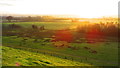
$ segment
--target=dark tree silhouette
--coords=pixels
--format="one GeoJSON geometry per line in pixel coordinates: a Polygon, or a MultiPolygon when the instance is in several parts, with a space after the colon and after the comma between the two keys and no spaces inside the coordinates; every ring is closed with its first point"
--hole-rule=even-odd
{"type": "Polygon", "coordinates": [[[9,16],[5,18],[9,21],[7,22],[12,22],[10,21],[14,18],[11,16],[9,16]]]}

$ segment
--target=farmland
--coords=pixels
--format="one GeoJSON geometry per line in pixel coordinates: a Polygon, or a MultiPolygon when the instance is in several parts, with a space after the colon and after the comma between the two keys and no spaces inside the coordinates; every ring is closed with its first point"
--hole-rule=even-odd
{"type": "MultiPolygon", "coordinates": [[[[86,24],[80,23],[73,23],[69,22],[65,23],[61,23],[57,22],[58,23],[52,22],[16,22],[10,23],[12,22],[9,23],[3,23],[3,38],[2,36],[3,44],[3,49],[2,47],[3,53],[3,66],[15,66],[17,62],[17,64],[23,66],[117,66],[118,64],[118,39],[116,36],[116,34],[112,34],[112,33],[109,35],[108,36],[109,30],[108,28],[108,34],[106,30],[105,36],[104,36],[99,32],[96,31],[96,33],[87,32],[91,35],[87,35],[85,31],[86,30],[81,30],[81,28],[87,28],[85,27],[81,27],[81,25],[83,26],[86,24]],[[54,40],[53,36],[59,37],[54,40]],[[37,28],[33,28],[32,25],[37,26],[37,28]],[[44,29],[40,29],[41,26],[44,26],[44,29]],[[64,38],[68,38],[69,39],[64,39],[64,38]],[[15,24],[14,26],[12,25],[15,24]],[[100,38],[99,36],[100,33],[100,38]]],[[[106,28],[103,26],[102,26],[102,28],[106,28]]],[[[118,24],[114,24],[115,26],[118,24]]],[[[104,33],[104,29],[103,30],[104,33]]]]}
{"type": "Polygon", "coordinates": [[[119,68],[119,51],[120,47],[119,43],[120,43],[119,37],[120,31],[120,14],[118,10],[120,10],[120,2],[117,0],[108,0],[110,1],[104,0],[0,0],[0,13],[1,11],[0,22],[1,29],[0,36],[0,66],[3,68],[119,68]]]}
{"type": "Polygon", "coordinates": [[[3,61],[4,59],[3,64],[8,66],[12,66],[16,65],[16,63],[20,64],[22,66],[37,66],[35,65],[44,66],[68,66],[69,65],[74,66],[79,65],[77,66],[82,66],[86,65],[87,66],[92,66],[90,64],[82,63],[78,62],[65,59],[63,59],[51,56],[38,53],[31,52],[17,49],[15,49],[8,47],[4,47],[3,45],[3,51],[6,51],[4,52],[3,53],[4,56],[3,61]],[[25,56],[22,56],[23,55],[25,56]]]}

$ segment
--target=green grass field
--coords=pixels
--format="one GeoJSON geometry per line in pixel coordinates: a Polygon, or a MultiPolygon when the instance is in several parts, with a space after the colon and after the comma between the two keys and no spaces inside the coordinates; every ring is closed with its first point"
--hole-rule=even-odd
{"type": "MultiPolygon", "coordinates": [[[[3,66],[15,66],[16,64],[17,63],[21,65],[22,66],[117,66],[118,64],[118,42],[111,40],[107,39],[107,41],[101,42],[92,43],[87,43],[86,40],[82,40],[84,41],[80,43],[72,42],[68,44],[72,47],[76,47],[78,49],[74,49],[66,47],[57,47],[53,46],[53,43],[49,41],[46,42],[45,39],[52,39],[48,37],[51,37],[54,33],[55,32],[54,30],[66,29],[70,28],[74,35],[74,36],[78,35],[84,36],[81,34],[75,34],[78,33],[74,31],[74,28],[79,25],[83,25],[79,23],[64,23],[40,22],[18,22],[14,23],[17,24],[23,27],[24,28],[18,29],[5,29],[9,24],[14,24],[12,23],[3,23],[4,28],[5,27],[3,30],[2,44],[3,44],[2,48],[3,58],[3,66]],[[37,31],[33,30],[31,26],[33,24],[40,26],[44,25],[46,30],[40,31],[38,31],[38,35],[37,33],[36,35],[37,31]],[[91,53],[91,50],[94,50],[98,52],[96,53],[91,53]],[[29,35],[32,37],[22,37],[24,35],[29,35]],[[25,38],[27,39],[26,42],[21,41],[25,38]],[[37,42],[34,42],[34,41],[37,37],[37,42]],[[85,47],[91,48],[89,49],[85,49],[85,47]],[[22,34],[23,32],[23,35],[22,34]]],[[[86,38],[82,37],[84,38],[79,38],[74,39],[74,41],[84,39],[86,38]]]]}
{"type": "Polygon", "coordinates": [[[18,63],[22,66],[38,66],[36,65],[41,66],[70,66],[68,65],[73,66],[92,66],[92,65],[84,63],[76,62],[78,61],[73,61],[65,59],[63,59],[56,57],[51,56],[38,53],[31,52],[18,49],[16,49],[8,47],[3,46],[2,49],[4,51],[3,54],[3,63],[2,61],[3,66],[16,66],[16,63],[18,63]]]}
{"type": "MultiPolygon", "coordinates": [[[[62,23],[62,24],[58,22],[57,23],[51,22],[45,23],[47,22],[18,22],[14,24],[16,24],[17,24],[23,27],[27,28],[31,27],[32,24],[34,24],[38,26],[43,26],[44,25],[46,29],[50,29],[54,30],[67,28],[78,25],[80,23],[62,23]]],[[[3,23],[3,26],[7,26],[8,24],[12,24],[14,23],[3,23]]]]}
{"type": "MultiPolygon", "coordinates": [[[[102,66],[106,65],[104,66],[113,65],[113,66],[117,65],[118,57],[118,49],[117,47],[118,43],[114,42],[103,43],[97,44],[92,44],[82,43],[80,44],[76,43],[72,43],[69,45],[74,46],[75,46],[79,48],[78,50],[73,50],[69,48],[59,48],[53,47],[51,43],[49,42],[44,42],[40,39],[39,38],[39,43],[34,43],[33,40],[35,39],[31,39],[27,40],[26,44],[22,45],[20,45],[21,40],[23,39],[22,37],[18,38],[15,37],[17,36],[12,36],[10,37],[3,37],[3,46],[6,46],[11,48],[15,48],[15,50],[19,49],[27,51],[35,52],[44,54],[51,55],[57,57],[63,58],[63,60],[66,56],[66,59],[71,60],[73,60],[79,62],[86,63],[98,66],[99,66],[103,65],[102,66]],[[97,51],[99,53],[95,54],[89,53],[89,50],[84,49],[84,47],[88,47],[92,49],[97,51]],[[110,51],[111,50],[113,51],[110,51]]],[[[3,53],[3,58],[6,54],[4,55],[3,53]]],[[[4,51],[3,52],[4,54],[4,51]]],[[[8,63],[9,65],[9,62],[8,63]]],[[[4,63],[3,64],[4,66],[4,63]]]]}

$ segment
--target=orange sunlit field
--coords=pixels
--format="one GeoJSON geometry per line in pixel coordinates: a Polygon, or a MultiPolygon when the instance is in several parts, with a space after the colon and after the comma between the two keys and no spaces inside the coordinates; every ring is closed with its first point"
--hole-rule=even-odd
{"type": "Polygon", "coordinates": [[[107,1],[97,1],[95,0],[91,2],[92,1],[77,1],[79,0],[73,1],[74,0],[68,1],[62,1],[64,0],[58,1],[54,0],[50,1],[47,0],[43,1],[35,0],[37,1],[31,0],[2,0],[0,4],[2,11],[0,11],[1,12],[3,13],[1,17],[2,21],[1,26],[2,24],[2,45],[4,46],[1,46],[2,50],[2,65],[3,67],[8,66],[6,67],[14,66],[12,67],[18,66],[22,68],[22,66],[28,66],[26,67],[34,66],[38,66],[43,68],[47,67],[51,67],[56,68],[60,66],[65,67],[69,66],[74,67],[86,66],[91,67],[107,66],[111,66],[115,67],[118,66],[118,53],[119,45],[118,45],[120,41],[118,40],[119,36],[118,35],[120,30],[119,26],[120,26],[117,16],[116,9],[116,5],[114,1],[113,0],[109,0],[108,4],[107,1]]]}

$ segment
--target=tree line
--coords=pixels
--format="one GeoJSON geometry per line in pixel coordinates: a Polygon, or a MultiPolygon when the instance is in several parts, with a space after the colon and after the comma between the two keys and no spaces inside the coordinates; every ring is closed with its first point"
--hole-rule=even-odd
{"type": "Polygon", "coordinates": [[[68,22],[72,21],[68,18],[59,18],[51,16],[18,16],[20,17],[12,16],[2,16],[2,21],[5,22],[57,22],[70,21],[68,22]]]}

